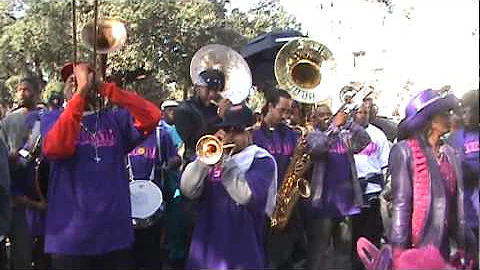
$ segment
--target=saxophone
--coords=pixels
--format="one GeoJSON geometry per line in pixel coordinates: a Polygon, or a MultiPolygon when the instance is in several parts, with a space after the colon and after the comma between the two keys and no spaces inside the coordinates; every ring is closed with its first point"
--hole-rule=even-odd
{"type": "Polygon", "coordinates": [[[303,177],[310,168],[311,166],[311,160],[310,155],[306,153],[305,149],[307,143],[306,139],[307,133],[307,129],[300,126],[296,126],[292,128],[299,130],[301,134],[290,162],[283,182],[277,194],[276,203],[274,210],[270,219],[270,226],[274,228],[283,229],[287,224],[291,215],[291,213],[296,203],[300,197],[306,198],[310,197],[311,190],[309,181],[303,177]]]}

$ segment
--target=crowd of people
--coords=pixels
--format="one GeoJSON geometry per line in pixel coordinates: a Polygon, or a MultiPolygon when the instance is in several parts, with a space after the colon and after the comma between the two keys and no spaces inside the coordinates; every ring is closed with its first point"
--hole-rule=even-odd
{"type": "Polygon", "coordinates": [[[211,69],[203,70],[193,84],[193,97],[183,101],[166,100],[155,104],[130,91],[120,89],[116,84],[102,81],[86,63],[67,63],[60,72],[64,85],[63,95],[52,97],[46,106],[39,106],[40,91],[34,78],[24,77],[15,88],[15,106],[6,113],[0,124],[0,231],[2,267],[12,269],[345,269],[377,269],[384,259],[394,269],[478,268],[479,156],[479,90],[469,91],[460,99],[449,93],[430,89],[420,91],[405,107],[405,118],[399,123],[397,136],[389,136],[377,125],[373,100],[367,98],[351,111],[334,112],[327,104],[318,104],[304,116],[298,102],[292,99],[287,89],[273,88],[264,90],[266,101],[260,113],[254,114],[245,102],[234,104],[220,97],[226,83],[223,72],[211,69]],[[311,195],[296,202],[285,228],[280,229],[270,226],[270,218],[276,209],[278,191],[284,182],[299,141],[303,140],[312,166],[303,177],[310,183],[311,195]],[[132,217],[132,204],[129,184],[140,180],[150,181],[160,188],[163,198],[160,217],[141,228],[132,217]],[[197,141],[206,134],[212,134],[226,146],[219,162],[210,164],[199,155],[197,141]],[[388,256],[367,256],[356,244],[366,242],[377,248],[388,247],[392,249],[388,256]],[[293,125],[310,126],[305,137],[293,125]]]}

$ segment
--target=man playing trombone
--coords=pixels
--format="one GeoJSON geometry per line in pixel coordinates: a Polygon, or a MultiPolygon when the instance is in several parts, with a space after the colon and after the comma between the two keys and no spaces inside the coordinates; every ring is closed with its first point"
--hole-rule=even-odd
{"type": "Polygon", "coordinates": [[[313,164],[311,179],[311,197],[305,203],[306,230],[308,239],[307,265],[309,269],[351,269],[351,252],[352,244],[351,215],[360,213],[363,200],[361,188],[357,179],[353,154],[359,152],[367,146],[371,140],[366,131],[353,121],[348,121],[348,114],[341,109],[334,117],[328,105],[320,105],[313,115],[316,131],[310,133],[307,137],[307,151],[311,156],[313,164]],[[329,250],[333,241],[333,253],[329,250]]]}
{"type": "Polygon", "coordinates": [[[257,269],[266,267],[264,247],[267,216],[271,214],[275,202],[276,184],[276,163],[272,156],[265,150],[253,144],[250,134],[247,128],[255,123],[252,112],[243,104],[231,106],[226,112],[220,126],[225,132],[223,136],[209,137],[209,141],[205,142],[201,139],[197,145],[198,157],[186,167],[181,180],[181,190],[186,197],[196,201],[198,208],[198,217],[192,239],[187,265],[188,269],[257,269]],[[230,149],[226,144],[232,144],[230,149]],[[230,153],[225,155],[224,150],[230,153]]]}
{"type": "Polygon", "coordinates": [[[94,71],[85,64],[77,64],[74,68],[72,64],[65,66],[61,74],[66,82],[65,95],[69,99],[66,108],[48,113],[41,119],[41,128],[43,141],[42,152],[51,162],[48,189],[48,208],[46,222],[45,253],[52,253],[52,265],[54,269],[79,269],[102,268],[111,269],[130,268],[130,248],[134,239],[132,225],[128,178],[125,172],[124,156],[154,130],[160,120],[160,111],[156,106],[133,93],[121,90],[114,83],[104,83],[94,76],[94,71]],[[94,98],[97,93],[109,98],[112,103],[123,108],[100,110],[94,98]],[[76,87],[76,92],[70,91],[76,87]]]}

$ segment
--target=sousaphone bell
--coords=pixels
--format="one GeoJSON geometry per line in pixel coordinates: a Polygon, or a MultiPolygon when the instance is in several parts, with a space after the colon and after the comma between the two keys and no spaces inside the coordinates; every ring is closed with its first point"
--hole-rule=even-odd
{"type": "Polygon", "coordinates": [[[299,38],[287,42],[278,52],[275,60],[274,69],[276,79],[281,88],[289,92],[293,99],[299,102],[311,104],[320,102],[328,97],[328,92],[334,90],[334,79],[336,71],[336,63],[331,50],[324,45],[314,40],[307,38],[299,38]]]}
{"type": "Polygon", "coordinates": [[[194,84],[200,81],[199,74],[203,71],[209,69],[213,69],[221,71],[225,77],[225,88],[220,93],[223,98],[228,99],[234,104],[238,104],[245,100],[248,96],[252,87],[252,79],[251,72],[247,63],[240,54],[231,48],[218,44],[210,44],[199,49],[194,55],[191,61],[190,68],[190,73],[191,79],[194,84]]]}

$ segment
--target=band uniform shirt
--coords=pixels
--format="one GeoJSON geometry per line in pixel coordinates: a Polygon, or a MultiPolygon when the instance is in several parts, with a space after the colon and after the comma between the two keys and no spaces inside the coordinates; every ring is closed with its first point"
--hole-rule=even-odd
{"type": "Polygon", "coordinates": [[[137,146],[128,154],[132,168],[132,171],[134,180],[149,180],[154,164],[156,168],[153,181],[158,187],[162,186],[162,180],[159,171],[162,168],[160,162],[166,162],[177,155],[177,152],[172,140],[167,130],[160,128],[160,154],[157,145],[157,132],[152,132],[142,143],[137,146]]]}
{"type": "MultiPolygon", "coordinates": [[[[133,234],[128,178],[125,168],[124,156],[144,138],[134,126],[131,114],[124,109],[102,110],[98,117],[98,129],[94,140],[94,135],[81,128],[75,143],[76,147],[74,155],[67,158],[51,160],[48,196],[48,207],[46,223],[45,253],[76,255],[96,255],[126,248],[132,244],[134,239],[133,234]],[[95,154],[94,145],[97,143],[100,162],[94,160],[95,154]]],[[[61,111],[54,111],[43,116],[41,124],[43,138],[61,115],[61,111]]],[[[97,114],[83,115],[82,123],[90,130],[95,130],[97,114]]]]}
{"type": "Polygon", "coordinates": [[[370,137],[364,128],[353,122],[340,129],[336,128],[325,132],[321,131],[311,132],[307,137],[307,148],[312,147],[312,159],[313,164],[312,177],[312,199],[310,199],[307,209],[307,215],[316,218],[331,218],[348,216],[360,213],[362,200],[362,196],[356,175],[355,163],[352,155],[366,148],[370,141],[370,137]]]}
{"type": "Polygon", "coordinates": [[[280,188],[284,178],[297,144],[298,135],[296,131],[282,124],[277,128],[270,130],[263,125],[252,132],[253,141],[256,145],[265,149],[273,156],[277,164],[278,175],[277,182],[277,188],[280,188]]]}
{"type": "MultiPolygon", "coordinates": [[[[191,181],[194,177],[201,177],[202,192],[197,197],[199,210],[191,242],[189,258],[186,269],[258,269],[266,267],[265,254],[265,233],[267,217],[266,209],[269,193],[275,172],[275,162],[272,157],[254,158],[244,177],[251,193],[251,197],[248,202],[240,204],[232,196],[225,184],[227,180],[225,175],[228,169],[213,169],[197,160],[189,164],[184,173],[189,174],[182,177],[182,186],[184,180],[191,181]],[[204,174],[195,176],[192,174],[204,174]]],[[[182,187],[184,193],[187,191],[182,187]]]]}
{"type": "Polygon", "coordinates": [[[465,213],[467,225],[471,227],[478,227],[479,223],[478,216],[480,211],[479,206],[479,192],[480,170],[480,150],[479,137],[480,135],[478,130],[466,130],[462,128],[452,134],[449,138],[449,144],[453,146],[459,154],[462,165],[463,175],[465,187],[464,191],[465,213]]]}
{"type": "MultiPolygon", "coordinates": [[[[388,162],[390,147],[387,137],[383,131],[373,125],[369,124],[365,129],[371,139],[370,143],[361,151],[357,154],[354,155],[358,179],[363,178],[367,179],[375,175],[382,175],[382,168],[388,167],[388,162]]],[[[372,183],[368,182],[365,193],[381,192],[384,183],[372,183]]]]}
{"type": "Polygon", "coordinates": [[[342,141],[338,139],[329,150],[326,165],[323,196],[322,195],[323,202],[316,210],[317,214],[322,217],[342,217],[360,213],[360,208],[355,206],[353,201],[353,190],[351,186],[353,176],[351,170],[351,166],[346,147],[342,141]]]}

